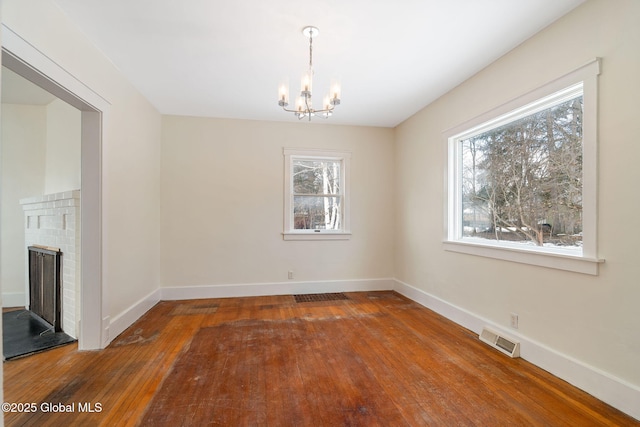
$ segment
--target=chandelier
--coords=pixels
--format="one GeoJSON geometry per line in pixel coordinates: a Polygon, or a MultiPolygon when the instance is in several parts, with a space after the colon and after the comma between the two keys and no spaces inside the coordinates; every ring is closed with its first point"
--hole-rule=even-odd
{"type": "Polygon", "coordinates": [[[279,88],[279,97],[278,104],[285,111],[294,113],[300,120],[306,117],[311,121],[312,116],[326,118],[331,116],[335,107],[340,104],[340,84],[336,81],[331,81],[330,93],[324,97],[321,109],[314,109],[312,103],[313,58],[312,55],[312,48],[313,38],[319,34],[318,28],[311,26],[307,26],[301,31],[305,36],[309,38],[309,67],[302,77],[300,96],[296,100],[295,109],[288,109],[289,101],[289,92],[288,83],[281,84],[279,88]]]}

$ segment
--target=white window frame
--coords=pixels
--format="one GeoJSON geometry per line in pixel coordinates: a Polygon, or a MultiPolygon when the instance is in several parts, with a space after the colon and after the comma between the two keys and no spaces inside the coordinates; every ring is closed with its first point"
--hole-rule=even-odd
{"type": "Polygon", "coordinates": [[[597,242],[597,79],[600,72],[600,60],[596,58],[583,66],[537,89],[515,99],[499,107],[443,133],[448,148],[446,163],[447,167],[445,215],[445,233],[443,245],[445,250],[450,251],[587,274],[598,275],[598,266],[605,260],[598,258],[597,242]],[[461,151],[461,141],[473,135],[514,120],[519,116],[526,115],[547,108],[545,104],[556,95],[570,97],[581,88],[583,98],[583,186],[582,192],[583,224],[583,241],[582,251],[566,250],[559,248],[531,247],[503,242],[470,240],[462,238],[461,151]]]}
{"type": "Polygon", "coordinates": [[[351,152],[343,151],[312,149],[283,148],[285,169],[284,192],[284,223],[283,240],[347,240],[351,238],[350,219],[350,166],[351,152]],[[340,181],[342,192],[342,230],[306,230],[294,229],[293,200],[293,167],[295,159],[316,160],[326,160],[339,161],[341,165],[341,172],[340,181]]]}

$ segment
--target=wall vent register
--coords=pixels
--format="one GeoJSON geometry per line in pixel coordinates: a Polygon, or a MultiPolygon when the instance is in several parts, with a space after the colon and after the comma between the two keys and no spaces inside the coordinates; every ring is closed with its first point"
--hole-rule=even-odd
{"type": "Polygon", "coordinates": [[[520,343],[517,341],[503,335],[489,328],[485,327],[480,334],[479,339],[492,347],[513,358],[520,357],[520,343]]]}

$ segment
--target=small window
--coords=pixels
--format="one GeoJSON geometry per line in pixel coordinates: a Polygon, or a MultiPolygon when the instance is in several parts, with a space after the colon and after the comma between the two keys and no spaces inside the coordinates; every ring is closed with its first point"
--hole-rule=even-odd
{"type": "Polygon", "coordinates": [[[449,250],[595,274],[593,267],[576,266],[572,261],[545,260],[543,256],[558,256],[562,258],[596,261],[595,183],[596,123],[595,77],[598,71],[598,61],[573,73],[476,120],[446,134],[449,147],[448,174],[449,187],[447,229],[445,248],[449,250]],[[563,81],[571,84],[558,88],[563,81]],[[562,264],[571,264],[567,269],[562,264]]]}
{"type": "Polygon", "coordinates": [[[285,179],[284,236],[285,240],[330,239],[348,239],[350,235],[348,201],[348,174],[350,153],[329,151],[285,149],[285,179]]]}

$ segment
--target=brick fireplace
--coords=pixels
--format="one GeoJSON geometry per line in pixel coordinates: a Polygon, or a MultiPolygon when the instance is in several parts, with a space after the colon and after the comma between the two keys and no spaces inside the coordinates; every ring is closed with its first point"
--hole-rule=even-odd
{"type": "MultiPolygon", "coordinates": [[[[61,284],[62,330],[73,338],[77,338],[79,330],[80,308],[80,190],[70,191],[28,198],[20,200],[25,216],[25,247],[39,245],[59,248],[62,255],[61,284]]],[[[29,284],[27,276],[26,281],[27,293],[29,284]]]]}

